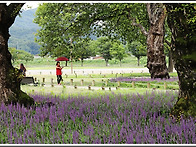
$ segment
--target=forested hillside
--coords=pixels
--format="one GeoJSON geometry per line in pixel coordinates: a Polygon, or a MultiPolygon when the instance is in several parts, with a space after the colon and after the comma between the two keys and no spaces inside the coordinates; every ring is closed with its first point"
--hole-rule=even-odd
{"type": "Polygon", "coordinates": [[[8,45],[10,47],[14,47],[18,49],[24,50],[32,54],[39,54],[39,48],[40,48],[38,44],[34,42],[35,35],[34,35],[39,28],[39,27],[37,24],[33,23],[34,15],[36,11],[36,9],[30,9],[25,11],[24,10],[21,14],[21,17],[17,16],[15,21],[11,28],[10,29],[10,34],[11,36],[9,40],[8,45]]]}

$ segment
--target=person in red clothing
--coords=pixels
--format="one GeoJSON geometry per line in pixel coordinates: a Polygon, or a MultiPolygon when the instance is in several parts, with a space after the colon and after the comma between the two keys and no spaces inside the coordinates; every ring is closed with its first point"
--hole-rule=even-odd
{"type": "Polygon", "coordinates": [[[60,83],[62,79],[62,71],[61,71],[63,67],[60,66],[60,62],[58,61],[56,64],[56,69],[57,81],[58,85],[61,85],[61,83],[60,83]]]}

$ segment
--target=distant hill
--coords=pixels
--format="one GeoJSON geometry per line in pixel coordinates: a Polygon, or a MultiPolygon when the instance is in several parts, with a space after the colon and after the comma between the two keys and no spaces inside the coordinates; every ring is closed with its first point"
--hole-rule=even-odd
{"type": "Polygon", "coordinates": [[[11,37],[9,38],[8,45],[10,47],[14,47],[18,49],[24,50],[34,55],[39,53],[40,52],[39,50],[40,46],[34,41],[35,36],[34,35],[39,28],[39,27],[37,24],[33,23],[33,19],[36,17],[34,15],[37,9],[36,7],[35,9],[31,9],[24,11],[21,13],[21,17],[17,16],[15,21],[13,25],[10,28],[10,33],[11,37]]]}

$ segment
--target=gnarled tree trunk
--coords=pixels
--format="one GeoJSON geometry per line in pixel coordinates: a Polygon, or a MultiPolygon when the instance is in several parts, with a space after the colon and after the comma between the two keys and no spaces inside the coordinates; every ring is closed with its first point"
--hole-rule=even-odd
{"type": "Polygon", "coordinates": [[[173,109],[171,114],[175,116],[181,116],[182,113],[186,116],[196,116],[196,61],[196,26],[194,20],[192,23],[191,18],[195,17],[196,13],[194,4],[181,4],[175,3],[177,4],[165,4],[166,7],[168,12],[168,24],[171,30],[172,34],[172,53],[173,59],[175,63],[175,66],[174,66],[177,71],[179,79],[179,95],[178,100],[173,109]]]}
{"type": "Polygon", "coordinates": [[[166,15],[165,8],[164,10],[164,5],[161,3],[147,3],[147,10],[149,18],[150,27],[148,31],[148,33],[145,29],[141,24],[138,23],[137,24],[135,19],[131,19],[130,14],[128,16],[129,19],[132,20],[132,25],[136,26],[140,28],[142,33],[147,37],[147,68],[148,68],[151,75],[151,78],[166,78],[166,79],[170,78],[166,64],[166,61],[164,51],[164,37],[165,31],[164,26],[166,15]]]}
{"type": "Polygon", "coordinates": [[[165,29],[164,31],[164,26],[166,15],[164,8],[164,5],[160,3],[149,3],[151,4],[147,4],[147,10],[149,18],[150,26],[147,37],[147,68],[148,68],[151,75],[151,78],[166,78],[166,79],[170,78],[169,75],[168,70],[166,65],[166,61],[164,51],[164,44],[163,46],[164,40],[164,35],[165,29]]]}
{"type": "Polygon", "coordinates": [[[2,103],[2,102],[6,104],[19,102],[20,104],[24,104],[25,106],[33,104],[34,102],[33,98],[29,97],[26,93],[22,92],[20,88],[20,82],[21,78],[20,78],[18,70],[13,67],[11,63],[11,55],[9,51],[8,52],[8,48],[9,30],[10,26],[14,23],[15,18],[18,14],[23,4],[19,4],[15,3],[14,4],[10,4],[8,7],[6,4],[0,4],[0,103],[2,103]]]}

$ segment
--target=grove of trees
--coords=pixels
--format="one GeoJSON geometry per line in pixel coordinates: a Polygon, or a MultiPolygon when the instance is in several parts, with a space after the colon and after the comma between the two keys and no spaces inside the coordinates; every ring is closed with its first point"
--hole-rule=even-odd
{"type": "Polygon", "coordinates": [[[19,61],[17,60],[28,62],[28,61],[32,61],[34,58],[35,57],[31,54],[23,50],[18,50],[15,48],[10,47],[9,49],[8,47],[10,54],[11,52],[12,58],[11,57],[12,63],[15,63],[15,61],[19,61]]]}
{"type": "MultiPolygon", "coordinates": [[[[125,42],[137,39],[141,41],[147,42],[147,66],[151,75],[151,78],[169,78],[169,74],[166,65],[163,42],[164,44],[164,26],[166,15],[165,10],[163,4],[157,3],[149,3],[145,4],[141,3],[45,3],[39,7],[36,12],[36,17],[34,20],[41,28],[37,35],[39,37],[38,41],[42,47],[43,52],[48,53],[62,45],[59,45],[60,43],[64,45],[68,43],[68,40],[71,36],[77,43],[77,39],[81,37],[89,37],[93,33],[98,36],[108,36],[117,38],[122,40],[125,42]],[[56,37],[55,39],[51,39],[50,36],[56,37]]],[[[108,59],[104,58],[107,62],[112,59],[107,55],[108,59]]]]}
{"type": "Polygon", "coordinates": [[[126,55],[125,47],[121,44],[119,40],[111,40],[110,38],[106,37],[100,37],[96,40],[92,40],[94,41],[89,42],[89,48],[94,51],[94,55],[98,55],[97,54],[104,58],[106,65],[107,67],[109,64],[109,60],[112,60],[114,57],[115,59],[120,61],[120,65],[121,67],[121,62],[126,55]]]}

